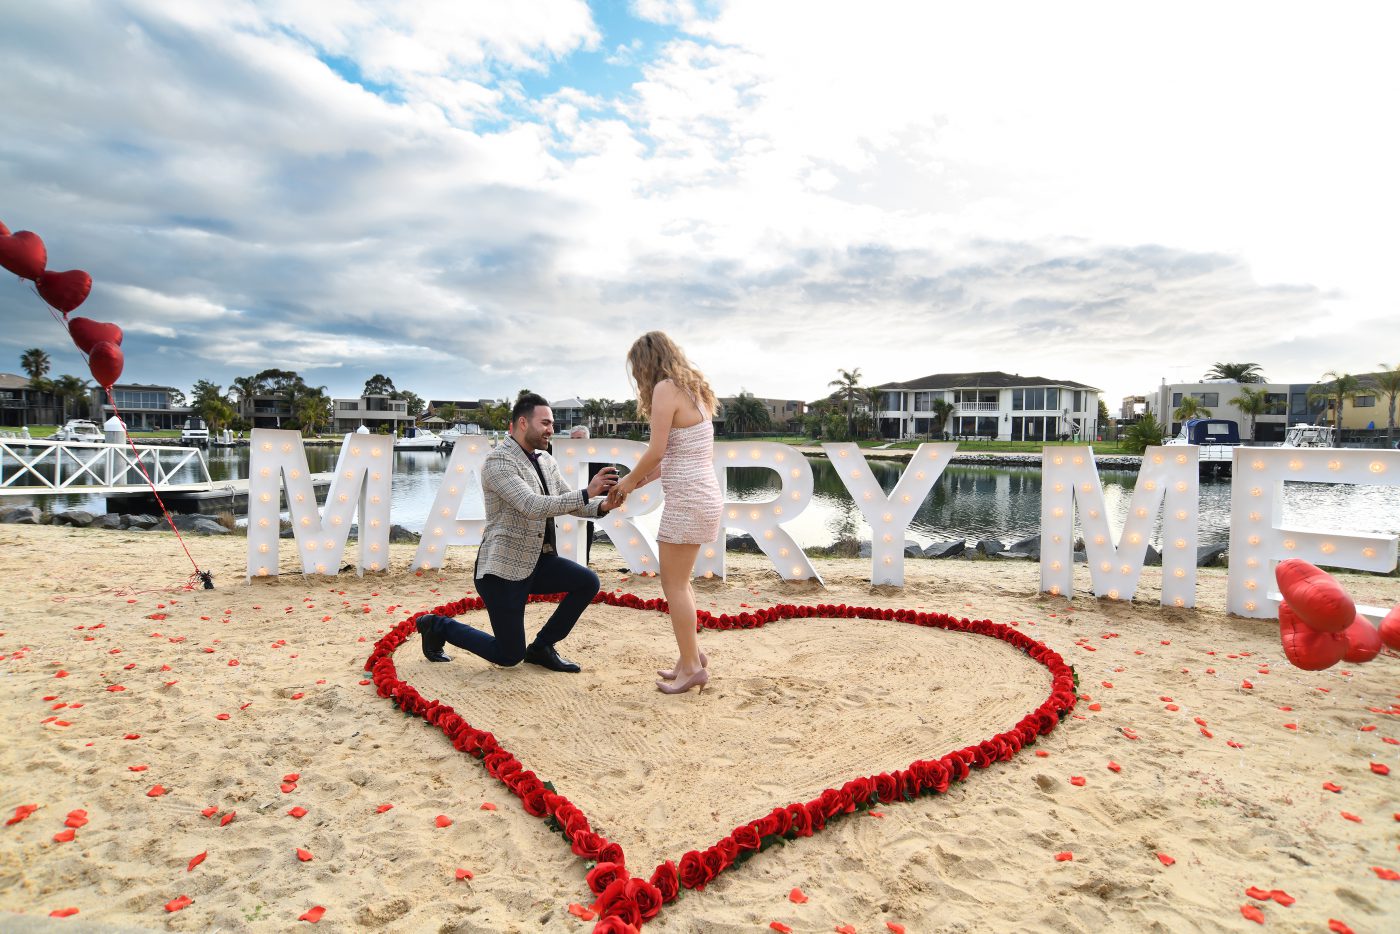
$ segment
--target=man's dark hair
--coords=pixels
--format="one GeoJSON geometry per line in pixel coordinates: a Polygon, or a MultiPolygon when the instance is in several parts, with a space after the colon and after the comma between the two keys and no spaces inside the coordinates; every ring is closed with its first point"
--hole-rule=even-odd
{"type": "Polygon", "coordinates": [[[519,418],[532,416],[534,409],[539,406],[549,406],[548,400],[536,393],[523,391],[517,399],[512,409],[510,422],[513,426],[519,418]]]}

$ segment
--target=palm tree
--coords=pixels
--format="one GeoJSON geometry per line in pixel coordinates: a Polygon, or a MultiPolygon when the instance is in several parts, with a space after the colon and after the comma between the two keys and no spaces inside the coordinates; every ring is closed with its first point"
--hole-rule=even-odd
{"type": "Polygon", "coordinates": [[[770,429],[771,421],[769,410],[751,393],[742,390],[737,397],[726,404],[725,427],[727,433],[748,433],[764,431],[770,429]]]}
{"type": "Polygon", "coordinates": [[[837,395],[844,396],[847,425],[847,433],[849,437],[854,435],[854,403],[860,391],[860,368],[855,368],[849,371],[838,368],[839,378],[829,382],[829,386],[836,387],[837,395]]]}
{"type": "Polygon", "coordinates": [[[1267,381],[1262,372],[1259,364],[1251,363],[1226,363],[1216,362],[1205,375],[1204,379],[1218,379],[1229,380],[1239,383],[1263,383],[1267,381]]]}
{"type": "Polygon", "coordinates": [[[1128,454],[1141,455],[1147,446],[1160,444],[1162,440],[1163,428],[1149,411],[1142,418],[1130,425],[1121,442],[1123,451],[1128,454]]]}
{"type": "Polygon", "coordinates": [[[1388,399],[1387,447],[1394,447],[1394,433],[1396,426],[1396,407],[1397,395],[1400,395],[1400,365],[1392,367],[1382,362],[1380,372],[1373,377],[1378,393],[1388,399]]]}
{"type": "Polygon", "coordinates": [[[294,411],[298,423],[303,435],[316,435],[331,424],[333,416],[332,411],[332,401],[327,392],[327,386],[304,387],[296,399],[294,411]]]}
{"type": "Polygon", "coordinates": [[[1242,414],[1248,416],[1249,422],[1249,428],[1248,435],[1250,440],[1254,440],[1254,426],[1257,416],[1264,413],[1268,409],[1267,394],[1264,389],[1254,389],[1242,386],[1239,395],[1228,400],[1230,404],[1238,407],[1242,414]]]}
{"type": "Polygon", "coordinates": [[[1341,444],[1341,424],[1343,403],[1347,399],[1354,399],[1359,394],[1360,386],[1359,380],[1350,374],[1330,370],[1323,374],[1322,382],[1309,388],[1308,399],[1324,399],[1330,404],[1335,401],[1336,406],[1333,424],[1335,436],[1334,443],[1341,444]]]}
{"type": "Polygon", "coordinates": [[[1174,418],[1181,423],[1194,418],[1209,417],[1213,414],[1211,410],[1203,405],[1198,397],[1190,395],[1184,395],[1180,403],[1173,413],[1174,418]]]}
{"type": "Polygon", "coordinates": [[[25,351],[21,357],[21,366],[30,377],[31,385],[38,385],[44,380],[51,366],[51,362],[48,354],[40,348],[32,348],[25,351]]]}
{"type": "Polygon", "coordinates": [[[934,424],[934,434],[941,436],[947,426],[948,420],[957,408],[953,403],[943,398],[932,400],[931,407],[934,424]]]}
{"type": "Polygon", "coordinates": [[[596,432],[600,430],[601,421],[607,415],[601,399],[595,398],[584,399],[582,411],[586,421],[591,431],[596,432]]]}
{"type": "Polygon", "coordinates": [[[451,424],[454,420],[458,411],[454,404],[449,402],[441,406],[436,410],[435,414],[445,422],[451,424]]]}
{"type": "Polygon", "coordinates": [[[52,382],[52,393],[60,398],[62,407],[62,416],[65,422],[68,418],[68,400],[74,397],[83,398],[93,389],[91,382],[80,377],[65,374],[52,382]]]}

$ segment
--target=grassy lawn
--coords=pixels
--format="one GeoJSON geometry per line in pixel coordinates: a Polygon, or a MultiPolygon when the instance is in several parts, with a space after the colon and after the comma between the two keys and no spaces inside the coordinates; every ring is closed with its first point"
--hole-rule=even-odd
{"type": "MultiPolygon", "coordinates": [[[[1090,444],[1096,454],[1113,455],[1125,453],[1120,443],[1115,441],[1089,442],[1025,442],[1003,441],[959,441],[958,451],[971,453],[994,452],[1004,452],[1038,454],[1045,446],[1065,446],[1090,444]]],[[[822,441],[804,436],[770,435],[771,436],[717,437],[719,441],[774,442],[796,446],[819,446],[822,441]]],[[[892,450],[915,450],[921,442],[916,440],[895,442],[891,443],[881,439],[864,439],[857,442],[859,447],[868,449],[877,448],[892,450]]]]}

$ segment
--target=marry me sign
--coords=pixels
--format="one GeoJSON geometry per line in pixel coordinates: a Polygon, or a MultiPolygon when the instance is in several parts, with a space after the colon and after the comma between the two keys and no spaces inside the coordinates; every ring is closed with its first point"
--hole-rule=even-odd
{"type": "MultiPolygon", "coordinates": [[[[1130,601],[1136,592],[1149,540],[1160,515],[1163,574],[1161,604],[1178,607],[1195,606],[1199,498],[1196,446],[1148,447],[1122,531],[1114,536],[1091,447],[1045,448],[1042,461],[1041,590],[1050,594],[1072,594],[1076,516],[1096,596],[1130,601]]],[[[1301,558],[1315,564],[1385,573],[1396,568],[1397,535],[1289,527],[1282,513],[1284,482],[1400,485],[1400,452],[1356,449],[1237,448],[1232,489],[1227,610],[1240,616],[1276,617],[1278,596],[1273,590],[1273,565],[1286,558],[1301,558]]],[[[346,435],[324,506],[319,506],[299,433],[255,428],[251,441],[248,523],[248,577],[277,576],[281,502],[284,489],[302,573],[336,575],[344,556],[351,524],[358,521],[357,572],[387,570],[393,464],[392,439],[356,434],[346,435]]],[[[724,578],[726,533],[747,532],[785,580],[820,579],[816,569],[785,527],[813,500],[813,474],[805,455],[786,445],[769,442],[716,442],[714,464],[722,492],[731,466],[771,469],[782,483],[776,498],[761,502],[725,501],[720,536],[700,549],[695,574],[724,578]]],[[[905,531],[957,449],[956,443],[920,444],[892,492],[885,494],[856,444],[830,443],[821,446],[872,530],[871,584],[903,586],[905,531]]],[[[480,472],[490,448],[485,440],[461,439],[453,449],[411,565],[414,570],[441,568],[450,548],[479,545],[485,516],[467,514],[469,503],[480,504],[480,472]]],[[[654,573],[658,566],[656,542],[635,520],[662,507],[660,483],[636,491],[624,505],[596,522],[634,573],[654,573]]],[[[633,468],[647,447],[641,441],[555,438],[554,455],[564,476],[578,489],[586,487],[590,464],[603,462],[633,468]]],[[[584,554],[586,522],[565,515],[556,520],[557,545],[566,558],[584,554]]],[[[1358,607],[1360,613],[1379,620],[1387,609],[1358,607]]]]}

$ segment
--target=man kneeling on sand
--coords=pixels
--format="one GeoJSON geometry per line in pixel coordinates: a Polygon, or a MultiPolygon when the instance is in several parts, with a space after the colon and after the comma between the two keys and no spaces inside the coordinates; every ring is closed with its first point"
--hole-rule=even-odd
{"type": "Polygon", "coordinates": [[[597,519],[623,501],[611,492],[618,479],[616,468],[606,468],[590,480],[585,490],[570,490],[552,456],[545,452],[555,429],[551,408],[542,396],[526,392],[514,403],[509,433],[486,458],[481,472],[486,518],[474,574],[476,588],[485,604],[494,636],[448,617],[427,614],[416,620],[425,657],[434,662],[451,661],[443,651],[444,642],[467,650],[497,665],[512,666],[524,661],[555,671],[578,672],[581,666],[558,655],[556,644],[565,638],[601,587],[595,572],[556,553],[554,516],[567,515],[597,519]],[[523,614],[530,594],[566,594],[531,644],[526,646],[523,614]]]}

